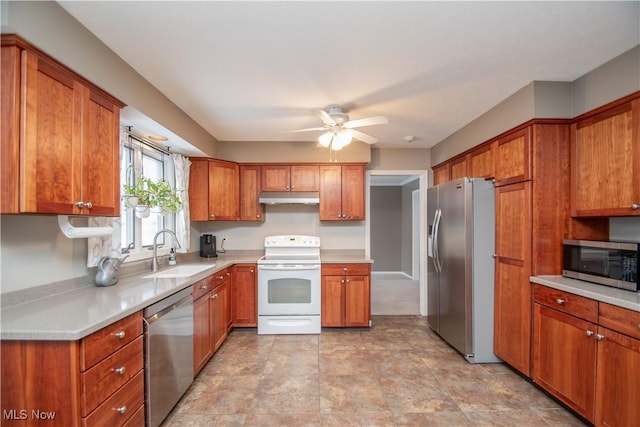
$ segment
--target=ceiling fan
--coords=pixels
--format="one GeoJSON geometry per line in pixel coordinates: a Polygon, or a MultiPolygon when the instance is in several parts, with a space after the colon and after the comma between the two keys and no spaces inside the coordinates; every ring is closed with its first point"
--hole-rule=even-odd
{"type": "Polygon", "coordinates": [[[337,105],[331,105],[324,110],[312,110],[322,120],[323,126],[296,130],[291,132],[302,132],[323,130],[327,131],[319,136],[318,140],[321,145],[336,151],[342,149],[351,142],[352,138],[354,138],[369,144],[373,144],[377,142],[377,138],[355,129],[359,127],[369,126],[388,123],[388,119],[383,116],[376,116],[354,120],[349,120],[349,116],[343,111],[343,108],[337,105]]]}

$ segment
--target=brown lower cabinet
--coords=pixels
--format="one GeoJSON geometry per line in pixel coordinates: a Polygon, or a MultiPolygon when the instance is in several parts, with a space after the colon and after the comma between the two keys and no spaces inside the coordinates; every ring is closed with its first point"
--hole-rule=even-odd
{"type": "Polygon", "coordinates": [[[230,313],[231,303],[229,290],[230,272],[226,269],[200,281],[193,285],[194,313],[194,376],[198,374],[225,340],[230,328],[230,313]]]}
{"type": "Polygon", "coordinates": [[[533,342],[533,381],[545,389],[580,415],[597,426],[635,426],[640,418],[640,413],[638,381],[640,377],[640,313],[540,285],[533,285],[534,303],[533,342]]]}
{"type": "Polygon", "coordinates": [[[28,425],[81,427],[88,426],[144,426],[143,332],[142,313],[137,312],[78,341],[1,341],[1,392],[2,426],[24,426],[28,425]]]}
{"type": "Polygon", "coordinates": [[[370,326],[370,264],[323,264],[322,268],[321,301],[321,323],[323,327],[351,327],[370,326]]]}
{"type": "Polygon", "coordinates": [[[232,322],[234,327],[257,327],[257,322],[256,282],[256,264],[237,264],[232,267],[232,322]]]}

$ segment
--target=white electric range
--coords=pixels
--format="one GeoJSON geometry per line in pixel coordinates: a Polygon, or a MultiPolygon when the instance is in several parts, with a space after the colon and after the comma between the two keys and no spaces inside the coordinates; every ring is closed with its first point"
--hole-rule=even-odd
{"type": "Polygon", "coordinates": [[[258,262],[258,334],[317,334],[321,332],[321,281],[320,238],[316,236],[290,235],[265,237],[265,254],[258,262]]]}

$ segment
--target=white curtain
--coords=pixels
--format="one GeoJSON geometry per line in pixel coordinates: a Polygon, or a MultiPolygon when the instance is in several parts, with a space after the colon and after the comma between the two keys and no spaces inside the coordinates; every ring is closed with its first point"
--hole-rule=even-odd
{"type": "Polygon", "coordinates": [[[178,252],[185,253],[189,251],[190,234],[189,193],[189,175],[191,163],[188,158],[178,154],[171,154],[174,163],[175,173],[176,188],[183,204],[183,209],[176,213],[176,235],[180,244],[180,249],[177,249],[178,252]]]}
{"type": "Polygon", "coordinates": [[[87,267],[95,267],[103,256],[120,258],[121,254],[121,231],[120,226],[121,222],[120,218],[106,217],[89,217],[88,222],[88,227],[104,227],[108,226],[113,227],[112,235],[91,237],[88,238],[88,252],[87,267]]]}

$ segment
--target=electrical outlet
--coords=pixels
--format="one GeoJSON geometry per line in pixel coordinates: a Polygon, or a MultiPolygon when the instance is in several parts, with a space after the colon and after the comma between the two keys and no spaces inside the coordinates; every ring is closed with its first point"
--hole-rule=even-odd
{"type": "Polygon", "coordinates": [[[334,237],[334,241],[340,241],[340,235],[335,235],[334,237]]]}

